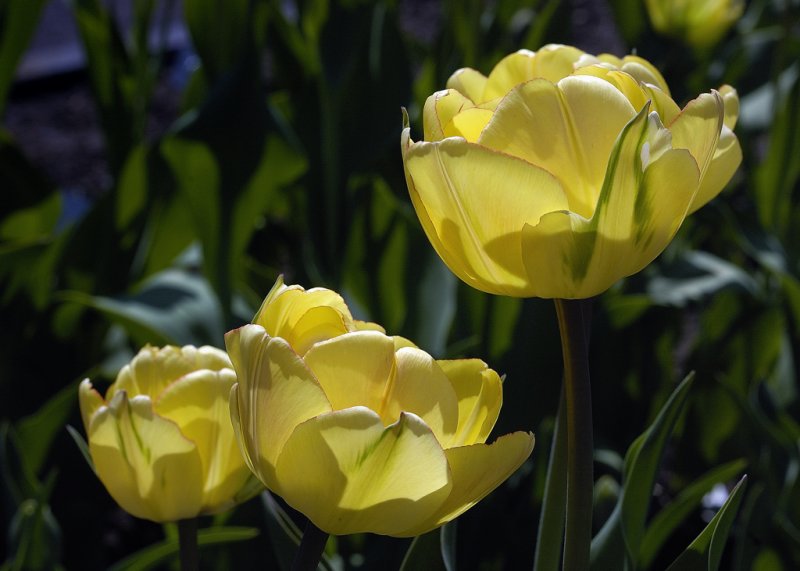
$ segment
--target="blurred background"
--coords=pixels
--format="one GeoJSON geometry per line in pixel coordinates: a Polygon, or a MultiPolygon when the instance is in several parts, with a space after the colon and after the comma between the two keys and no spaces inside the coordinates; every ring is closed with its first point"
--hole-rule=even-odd
{"type": "MultiPolygon", "coordinates": [[[[437,357],[480,356],[505,377],[505,404],[495,433],[533,429],[538,437],[533,456],[511,479],[444,533],[458,569],[530,569],[561,373],[560,346],[552,302],[491,297],[471,289],[449,274],[426,240],[408,198],[400,157],[401,106],[409,109],[413,138],[422,138],[421,105],[458,67],[471,66],[487,74],[501,57],[520,48],[536,49],[549,42],[572,44],[592,53],[638,53],[661,69],[679,105],[726,82],[738,88],[742,109],[736,130],[745,156],[738,173],[719,197],[685,222],[674,242],[654,264],[595,300],[591,348],[596,452],[596,530],[602,526],[619,494],[624,454],[689,370],[697,376],[657,474],[651,510],[672,506],[672,518],[650,542],[646,568],[662,569],[701,531],[744,471],[751,477],[724,559],[723,569],[768,571],[800,568],[800,407],[797,370],[800,346],[800,1],[751,0],[723,31],[687,34],[687,24],[655,28],[643,2],[635,0],[297,0],[1,0],[0,5],[0,556],[4,569],[147,569],[161,564],[149,547],[174,538],[175,529],[135,519],[118,508],[96,478],[66,426],[83,433],[77,405],[77,384],[86,376],[104,387],[143,344],[223,344],[223,332],[249,321],[278,275],[307,287],[325,286],[342,292],[356,316],[383,324],[389,333],[405,335],[437,357]]],[[[292,550],[290,522],[303,520],[281,503],[259,497],[231,512],[203,520],[200,526],[244,530],[203,549],[207,569],[283,569],[292,550]]],[[[410,541],[368,535],[337,538],[326,565],[333,569],[395,569],[404,558],[410,541]]],[[[420,542],[416,557],[439,549],[439,534],[420,542]]],[[[437,555],[407,569],[444,569],[437,555]]],[[[718,15],[709,12],[699,20],[711,26],[718,15]]]]}

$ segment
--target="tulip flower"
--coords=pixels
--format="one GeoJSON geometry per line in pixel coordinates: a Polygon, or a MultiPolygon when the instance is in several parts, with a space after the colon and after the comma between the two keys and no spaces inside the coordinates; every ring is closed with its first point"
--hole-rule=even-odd
{"type": "Polygon", "coordinates": [[[741,16],[744,10],[744,0],[646,0],[645,4],[651,21],[655,29],[662,34],[676,37],[684,41],[697,49],[706,49],[715,45],[741,16]]]}
{"type": "Polygon", "coordinates": [[[728,86],[698,96],[681,109],[674,101],[662,76],[651,64],[639,57],[592,56],[570,46],[549,45],[536,52],[523,50],[505,57],[487,77],[472,69],[460,69],[448,80],[448,89],[430,95],[424,107],[424,141],[412,141],[407,123],[401,137],[402,154],[410,196],[423,228],[437,253],[459,278],[481,291],[509,296],[576,299],[597,296],[621,278],[642,270],[667,246],[685,218],[719,193],[741,162],[741,149],[732,131],[738,115],[737,91],[728,86]]]}
{"type": "Polygon", "coordinates": [[[330,290],[287,287],[279,281],[256,316],[256,322],[227,333],[226,344],[238,379],[231,393],[231,414],[239,444],[249,468],[267,486],[324,532],[338,534],[369,532],[401,537],[414,536],[439,526],[461,514],[508,478],[530,455],[534,436],[524,432],[511,433],[485,445],[503,402],[499,375],[477,359],[438,361],[405,339],[386,336],[379,328],[354,322],[340,297],[330,290]]]}
{"type": "Polygon", "coordinates": [[[253,480],[236,446],[229,414],[229,395],[236,378],[227,354],[215,348],[186,346],[157,348],[144,347],[121,371],[103,398],[86,378],[79,387],[80,408],[96,473],[116,502],[132,515],[158,522],[178,521],[221,511],[245,499],[254,493],[253,480]]]}

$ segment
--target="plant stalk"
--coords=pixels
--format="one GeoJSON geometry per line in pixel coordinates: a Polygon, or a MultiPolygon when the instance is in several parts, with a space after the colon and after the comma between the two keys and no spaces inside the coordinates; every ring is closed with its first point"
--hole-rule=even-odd
{"type": "Polygon", "coordinates": [[[329,534],[318,528],[309,520],[304,531],[301,542],[292,564],[292,571],[316,571],[322,556],[329,534]]]}
{"type": "Polygon", "coordinates": [[[567,490],[566,517],[563,567],[564,571],[587,571],[589,567],[592,525],[593,491],[593,444],[591,390],[588,363],[587,321],[589,300],[575,300],[555,299],[564,363],[564,391],[566,407],[567,441],[567,490]]]}
{"type": "Polygon", "coordinates": [[[199,567],[199,556],[197,535],[198,523],[196,518],[190,518],[177,521],[179,540],[180,565],[181,571],[198,571],[199,567]]]}

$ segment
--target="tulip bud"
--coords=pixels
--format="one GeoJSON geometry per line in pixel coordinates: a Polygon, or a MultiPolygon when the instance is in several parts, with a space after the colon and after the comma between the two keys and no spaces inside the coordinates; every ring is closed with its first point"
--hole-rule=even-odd
{"type": "Polygon", "coordinates": [[[229,395],[236,378],[228,357],[223,351],[208,346],[197,348],[192,346],[155,348],[147,346],[121,371],[103,399],[87,378],[81,383],[79,393],[82,416],[96,473],[116,502],[132,515],[158,522],[175,521],[224,510],[247,498],[255,492],[249,472],[236,446],[229,414],[229,395]]]}
{"type": "Polygon", "coordinates": [[[645,4],[653,27],[660,33],[675,37],[689,44],[697,49],[706,49],[715,45],[741,16],[744,10],[744,0],[646,0],[645,4]]]}

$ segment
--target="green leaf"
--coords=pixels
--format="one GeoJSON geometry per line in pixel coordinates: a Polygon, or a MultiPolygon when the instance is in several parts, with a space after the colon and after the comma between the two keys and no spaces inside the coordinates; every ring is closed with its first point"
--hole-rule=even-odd
{"type": "Polygon", "coordinates": [[[592,570],[621,569],[625,566],[626,552],[628,560],[635,563],[639,560],[642,541],[645,533],[645,524],[649,508],[653,487],[665,446],[687,401],[694,375],[690,374],[678,386],[664,405],[651,425],[631,445],[626,453],[623,475],[623,486],[620,499],[610,517],[592,541],[591,566],[592,570]]]}
{"type": "Polygon", "coordinates": [[[641,545],[639,562],[643,568],[648,568],[660,549],[673,531],[677,529],[699,504],[705,494],[717,483],[725,482],[739,474],[748,463],[743,459],[738,459],[712,469],[700,477],[687,487],[671,502],[666,506],[652,519],[643,539],[641,545]]]}
{"type": "Polygon", "coordinates": [[[441,554],[442,560],[446,571],[456,571],[456,550],[457,528],[457,520],[454,520],[441,527],[440,532],[441,554]]]}
{"type": "Polygon", "coordinates": [[[443,553],[441,542],[441,534],[439,530],[434,530],[419,536],[415,537],[406,553],[401,565],[399,571],[414,571],[422,569],[426,571],[448,571],[442,559],[443,553]]]}
{"type": "Polygon", "coordinates": [[[66,425],[66,430],[77,446],[83,457],[94,473],[95,469],[88,444],[82,435],[75,428],[70,425],[66,425]]]}
{"type": "Polygon", "coordinates": [[[729,288],[733,288],[751,293],[757,292],[758,287],[754,279],[739,267],[707,252],[693,251],[684,254],[680,259],[664,268],[662,274],[651,277],[646,290],[655,304],[684,307],[688,303],[702,300],[729,288]]]}
{"type": "Polygon", "coordinates": [[[5,0],[0,5],[0,116],[3,116],[8,92],[15,78],[15,73],[20,59],[27,48],[37,26],[42,9],[46,3],[46,0],[5,0]]]}
{"type": "Polygon", "coordinates": [[[746,486],[747,476],[744,476],[733,489],[725,503],[712,519],[701,533],[677,559],[670,566],[667,571],[718,571],[726,541],[744,494],[744,490],[746,486]]]}
{"type": "Polygon", "coordinates": [[[42,469],[53,441],[59,434],[69,418],[77,403],[77,385],[70,384],[48,399],[44,405],[39,408],[37,412],[18,421],[15,426],[21,447],[25,454],[25,460],[31,473],[38,474],[42,469]]]}
{"type": "MultiPolygon", "coordinates": [[[[179,552],[179,545],[176,538],[170,538],[141,550],[109,567],[108,571],[146,571],[176,558],[179,552]]],[[[250,527],[232,527],[220,527],[198,530],[198,547],[202,548],[216,545],[244,541],[259,536],[259,529],[250,527]]]]}
{"type": "Polygon", "coordinates": [[[60,299],[64,302],[81,304],[101,312],[110,320],[123,326],[137,345],[151,344],[158,345],[209,344],[222,347],[225,329],[219,304],[207,282],[200,276],[186,271],[170,269],[153,276],[133,295],[115,297],[93,296],[81,292],[71,291],[60,293],[60,299]]]}
{"type": "Polygon", "coordinates": [[[654,421],[647,430],[634,441],[626,453],[622,495],[620,499],[621,509],[621,527],[628,555],[632,561],[638,562],[648,510],[654,484],[665,446],[687,401],[694,375],[690,374],[675,390],[662,408],[654,421]]]}

